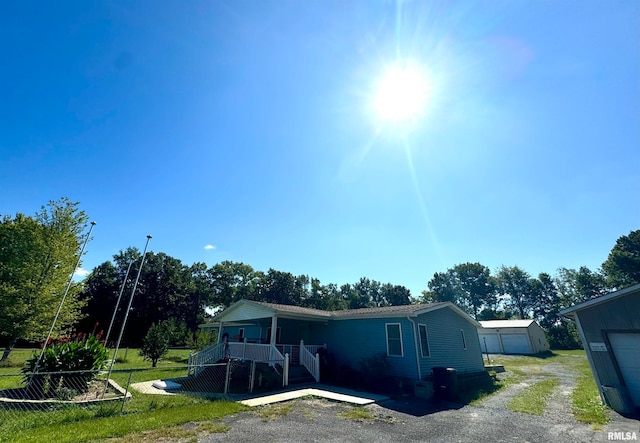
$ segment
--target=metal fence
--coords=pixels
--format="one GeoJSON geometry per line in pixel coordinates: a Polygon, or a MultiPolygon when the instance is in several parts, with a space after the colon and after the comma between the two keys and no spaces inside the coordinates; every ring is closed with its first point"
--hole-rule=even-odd
{"type": "Polygon", "coordinates": [[[159,402],[176,405],[210,401],[222,398],[234,398],[253,393],[272,391],[283,386],[283,373],[267,362],[230,360],[223,363],[201,365],[196,373],[188,374],[188,365],[151,368],[112,369],[110,380],[106,380],[107,371],[58,372],[52,373],[41,372],[34,375],[23,375],[18,372],[0,373],[0,442],[11,441],[10,436],[25,429],[45,423],[57,423],[84,417],[89,418],[134,413],[148,410],[159,402]]]}

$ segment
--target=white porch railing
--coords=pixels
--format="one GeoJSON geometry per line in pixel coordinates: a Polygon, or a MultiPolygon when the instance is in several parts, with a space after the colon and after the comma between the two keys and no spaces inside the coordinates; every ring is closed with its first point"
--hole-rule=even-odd
{"type": "MultiPolygon", "coordinates": [[[[230,342],[226,344],[220,343],[210,346],[198,352],[190,354],[188,361],[188,374],[199,375],[206,365],[225,358],[256,361],[269,363],[273,367],[280,365],[283,369],[283,386],[288,386],[288,377],[291,354],[287,350],[293,352],[298,345],[279,345],[285,352],[281,352],[276,345],[251,343],[243,342],[230,342]]],[[[320,362],[318,352],[319,348],[326,348],[326,345],[307,345],[301,340],[299,348],[299,362],[306,368],[316,381],[320,382],[320,362]]]]}
{"type": "Polygon", "coordinates": [[[318,353],[319,353],[319,349],[325,349],[327,348],[326,344],[322,344],[324,345],[304,345],[309,352],[314,355],[318,353]]]}
{"type": "Polygon", "coordinates": [[[320,372],[319,355],[316,350],[323,346],[305,346],[303,340],[301,340],[300,345],[300,362],[309,372],[314,378],[318,383],[320,380],[320,372]],[[310,350],[316,348],[315,356],[310,350]]]}
{"type": "Polygon", "coordinates": [[[223,357],[224,351],[224,343],[218,343],[207,347],[198,352],[189,355],[188,362],[188,374],[198,375],[204,368],[204,365],[217,361],[223,357]]]}
{"type": "Polygon", "coordinates": [[[229,357],[232,358],[244,360],[250,360],[266,362],[271,361],[270,350],[270,344],[259,344],[243,342],[233,342],[229,344],[229,357]]]}

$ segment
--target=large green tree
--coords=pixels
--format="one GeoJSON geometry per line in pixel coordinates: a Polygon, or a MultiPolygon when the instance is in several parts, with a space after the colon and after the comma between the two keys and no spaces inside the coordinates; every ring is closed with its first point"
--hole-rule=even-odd
{"type": "Polygon", "coordinates": [[[517,266],[508,267],[503,265],[499,269],[496,275],[496,283],[498,291],[503,297],[506,297],[506,302],[510,307],[518,312],[520,318],[525,319],[529,317],[535,304],[534,286],[532,285],[531,276],[521,268],[517,266]]]}
{"type": "Polygon", "coordinates": [[[256,272],[251,266],[240,262],[224,261],[214,265],[206,271],[206,277],[212,290],[212,303],[219,306],[227,307],[241,299],[257,300],[260,298],[261,286],[263,282],[264,274],[260,272],[256,272]]]}
{"type": "Polygon", "coordinates": [[[619,237],[602,267],[608,287],[612,289],[619,289],[640,283],[640,230],[635,230],[624,236],[619,237]]]}
{"type": "MultiPolygon", "coordinates": [[[[127,345],[140,345],[150,325],[171,320],[174,331],[181,331],[179,335],[172,338],[173,344],[183,344],[187,334],[192,335],[205,318],[205,307],[212,305],[213,291],[208,279],[207,268],[204,263],[196,263],[190,266],[184,265],[181,261],[166,254],[148,252],[140,274],[140,279],[133,300],[123,338],[127,345]]],[[[131,264],[129,276],[124,287],[122,298],[109,339],[111,343],[116,340],[119,334],[141,261],[139,251],[133,247],[115,254],[113,262],[105,262],[93,270],[86,280],[83,295],[87,302],[86,312],[87,318],[82,325],[85,330],[91,330],[98,322],[105,331],[110,323],[127,270],[131,264]]]]}
{"type": "MultiPolygon", "coordinates": [[[[51,201],[32,217],[19,213],[14,216],[3,216],[0,222],[0,309],[0,340],[4,341],[5,349],[2,359],[7,359],[18,338],[34,341],[42,340],[46,337],[59,303],[74,267],[78,260],[88,219],[84,211],[79,210],[79,203],[63,198],[57,201],[51,201]]],[[[78,285],[72,285],[54,329],[54,334],[60,334],[68,331],[80,319],[82,303],[77,297],[79,290],[78,285]]]]}
{"type": "Polygon", "coordinates": [[[468,263],[459,264],[449,269],[444,273],[436,273],[428,285],[430,292],[425,295],[429,298],[424,298],[425,301],[437,302],[448,301],[455,303],[476,318],[483,307],[490,307],[496,304],[494,281],[488,268],[480,263],[468,263]]]}

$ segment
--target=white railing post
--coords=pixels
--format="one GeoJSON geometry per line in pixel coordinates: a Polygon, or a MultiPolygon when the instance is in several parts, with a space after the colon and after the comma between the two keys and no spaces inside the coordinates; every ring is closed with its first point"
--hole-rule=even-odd
{"type": "Polygon", "coordinates": [[[289,355],[287,352],[284,357],[283,378],[283,387],[284,387],[288,386],[289,370],[289,355]]]}
{"type": "Polygon", "coordinates": [[[319,353],[316,353],[315,358],[315,372],[314,376],[316,380],[316,382],[320,382],[320,364],[319,353]]]}

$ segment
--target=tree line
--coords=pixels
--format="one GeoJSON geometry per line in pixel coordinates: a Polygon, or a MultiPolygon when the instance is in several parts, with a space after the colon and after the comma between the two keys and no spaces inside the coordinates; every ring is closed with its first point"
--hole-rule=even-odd
{"type": "MultiPolygon", "coordinates": [[[[152,324],[170,325],[172,345],[185,345],[207,318],[207,309],[214,307],[224,308],[241,299],[287,304],[326,310],[336,310],[411,304],[421,302],[451,301],[477,319],[534,318],[541,323],[554,347],[576,347],[577,339],[573,325],[560,317],[560,309],[607,292],[640,282],[640,229],[619,238],[600,270],[561,268],[552,276],[544,272],[534,277],[518,266],[501,266],[493,275],[489,268],[479,263],[461,263],[443,272],[436,272],[419,298],[413,297],[405,286],[381,282],[364,277],[351,284],[322,284],[318,278],[270,269],[264,273],[242,262],[224,261],[209,267],[204,263],[186,264],[164,253],[147,253],[124,333],[123,345],[139,347],[152,324]]],[[[44,340],[69,277],[78,258],[89,219],[76,202],[64,198],[50,203],[33,216],[20,215],[0,217],[0,345],[5,347],[4,360],[19,339],[34,343],[44,340]]],[[[93,269],[82,282],[72,284],[54,331],[55,336],[77,331],[94,332],[108,329],[120,293],[122,298],[112,331],[119,331],[141,260],[140,250],[129,247],[93,269]]],[[[113,342],[119,334],[112,332],[109,341],[113,342]]]]}
{"type": "MultiPolygon", "coordinates": [[[[206,321],[206,309],[212,307],[226,307],[241,299],[293,305],[326,310],[335,310],[408,304],[412,302],[410,291],[405,287],[363,278],[353,284],[345,284],[339,287],[334,284],[322,285],[318,279],[271,269],[265,272],[255,270],[249,265],[240,262],[224,261],[209,267],[204,263],[196,263],[190,266],[163,253],[150,252],[146,256],[125,330],[124,341],[132,346],[139,346],[151,325],[170,322],[175,345],[183,344],[186,338],[197,331],[198,325],[206,321]]],[[[82,329],[109,324],[128,269],[131,262],[130,275],[137,275],[141,252],[134,248],[128,248],[94,269],[86,279],[80,297],[84,304],[85,317],[78,325],[82,329]]],[[[124,287],[127,300],[132,291],[133,279],[129,279],[124,287]]],[[[119,331],[125,313],[119,311],[114,328],[119,331]]],[[[120,303],[120,310],[126,309],[127,303],[120,303]]]]}
{"type": "Polygon", "coordinates": [[[575,348],[579,346],[579,339],[574,324],[558,314],[562,309],[602,295],[640,282],[640,229],[619,238],[599,270],[593,271],[584,265],[578,269],[559,268],[553,276],[544,272],[534,277],[518,266],[501,266],[494,275],[489,268],[479,263],[461,263],[443,272],[437,272],[428,283],[428,290],[422,292],[422,302],[451,301],[478,320],[505,319],[535,319],[546,332],[552,348],[575,348]]]}

